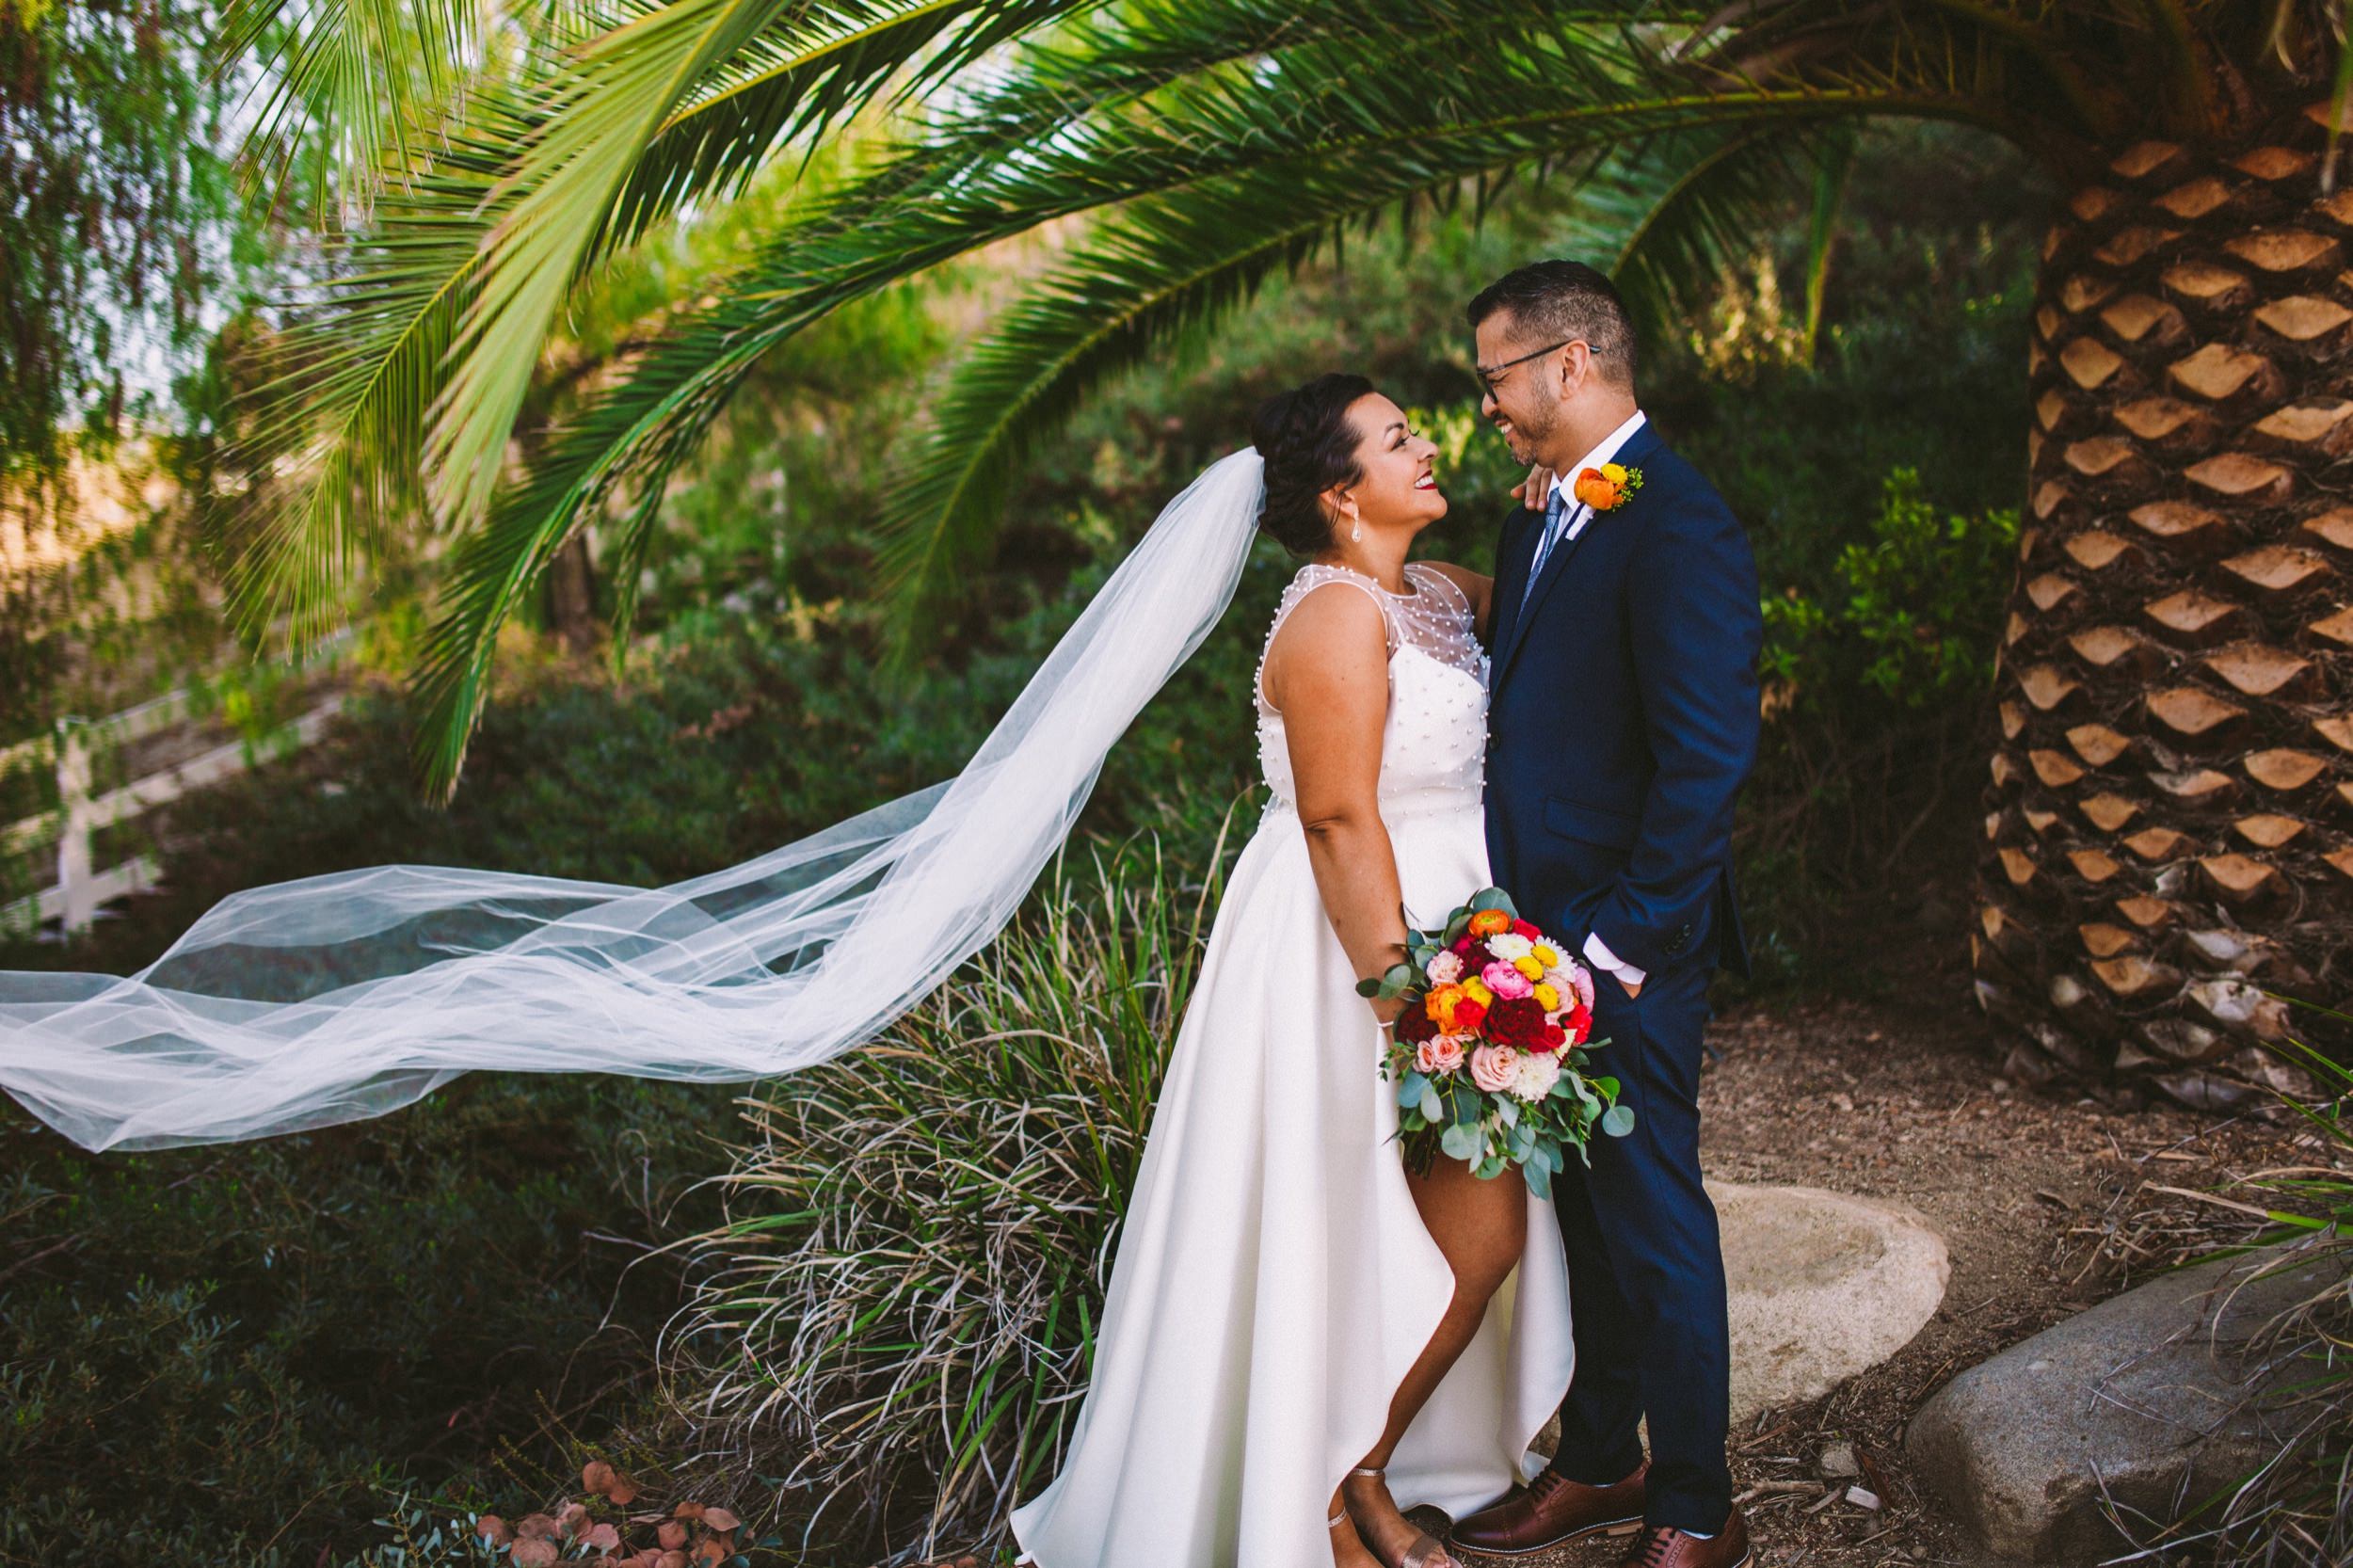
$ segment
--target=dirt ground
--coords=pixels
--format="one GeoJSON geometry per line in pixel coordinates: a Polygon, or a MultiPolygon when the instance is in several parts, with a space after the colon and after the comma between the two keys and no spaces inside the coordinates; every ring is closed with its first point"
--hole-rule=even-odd
{"type": "MultiPolygon", "coordinates": [[[[2001,1080],[1975,1012],[1929,1013],[1893,1003],[1735,1009],[1714,1024],[1710,1040],[1722,1054],[1703,1081],[1704,1165],[1712,1179],[1818,1187],[1907,1205],[1924,1215],[1947,1240],[1952,1273],[1945,1303],[1926,1328],[1896,1357],[1814,1402],[1769,1411],[1734,1435],[1734,1472],[1760,1561],[1779,1568],[1933,1564],[1977,1568],[1988,1560],[1911,1470],[1901,1442],[1907,1417],[1952,1375],[2172,1262],[2239,1223],[2229,1209],[2153,1189],[2215,1190],[2255,1169],[2314,1160],[2317,1142],[2283,1123],[2211,1116],[2022,1088],[2001,1080]],[[1844,1501],[1846,1480],[1821,1491],[1823,1450],[1849,1444],[1881,1506],[1872,1511],[1844,1501]]],[[[1463,1553],[1467,1563],[1513,1562],[1516,1568],[1598,1568],[1614,1562],[1628,1544],[1594,1542],[1538,1557],[1500,1560],[1463,1553]]]]}

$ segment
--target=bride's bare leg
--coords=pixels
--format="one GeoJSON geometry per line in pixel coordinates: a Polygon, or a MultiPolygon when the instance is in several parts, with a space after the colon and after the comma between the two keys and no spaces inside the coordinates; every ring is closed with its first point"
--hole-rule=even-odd
{"type": "MultiPolygon", "coordinates": [[[[1363,1468],[1385,1468],[1404,1432],[1477,1333],[1492,1297],[1519,1261],[1525,1242],[1527,1189],[1516,1170],[1481,1181],[1463,1162],[1439,1156],[1428,1176],[1407,1178],[1421,1218],[1453,1272],[1456,1288],[1444,1318],[1393,1397],[1387,1425],[1378,1444],[1359,1462],[1363,1468]]],[[[1419,1531],[1401,1514],[1378,1480],[1359,1477],[1342,1484],[1365,1541],[1385,1562],[1395,1562],[1419,1531]]]]}
{"type": "Polygon", "coordinates": [[[1329,1516],[1339,1520],[1329,1530],[1336,1568],[1384,1568],[1383,1562],[1367,1548],[1352,1521],[1346,1516],[1340,1494],[1336,1492],[1329,1505],[1329,1516]]]}

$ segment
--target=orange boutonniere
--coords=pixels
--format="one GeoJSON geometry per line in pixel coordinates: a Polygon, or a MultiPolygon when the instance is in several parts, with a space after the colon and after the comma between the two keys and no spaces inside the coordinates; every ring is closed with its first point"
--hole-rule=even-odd
{"type": "Polygon", "coordinates": [[[1608,463],[1596,468],[1589,467],[1579,472],[1572,488],[1575,499],[1598,513],[1615,509],[1642,486],[1643,476],[1640,468],[1629,468],[1614,463],[1608,463]]]}

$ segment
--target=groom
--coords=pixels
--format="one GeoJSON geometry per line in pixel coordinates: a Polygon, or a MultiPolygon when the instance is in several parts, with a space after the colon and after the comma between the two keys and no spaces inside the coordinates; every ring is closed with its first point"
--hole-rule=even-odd
{"type": "Polygon", "coordinates": [[[1545,260],[1502,277],[1469,304],[1487,417],[1519,461],[1556,474],[1544,510],[1518,509],[1504,522],[1495,586],[1486,810],[1492,871],[1529,919],[1580,947],[1595,975],[1596,1067],[1618,1077],[1637,1125],[1626,1139],[1596,1138],[1590,1171],[1573,1163],[1553,1184],[1568,1259],[1577,1361],[1556,1458],[1529,1486],[1457,1525],[1453,1541],[1474,1550],[1516,1554],[1640,1520],[1644,1532],[1626,1562],[1648,1568],[1733,1568],[1748,1560],[1747,1528],[1730,1501],[1726,1289],[1716,1215],[1701,1183],[1697,1102],[1708,978],[1720,964],[1745,974],[1748,955],[1735,899],[1729,841],[1735,799],[1756,753],[1761,623],[1756,569],[1743,531],[1710,485],[1663,443],[1637,406],[1637,344],[1623,300],[1603,274],[1575,262],[1545,260]],[[1647,1416],[1652,1454],[1644,1461],[1637,1427],[1647,1416]]]}

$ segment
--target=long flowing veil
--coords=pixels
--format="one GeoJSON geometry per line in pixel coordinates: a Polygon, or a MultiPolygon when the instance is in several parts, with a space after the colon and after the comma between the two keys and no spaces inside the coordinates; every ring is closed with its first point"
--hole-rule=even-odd
{"type": "Polygon", "coordinates": [[[245,1139],[370,1117],[410,1103],[467,1070],[596,1072],[697,1081],[749,1080],[825,1061],[873,1036],[1001,930],[1069,830],[1112,744],[1220,618],[1252,544],[1263,481],[1258,455],[1246,449],[1215,462],[1174,500],[1060,642],[960,775],[736,866],[656,889],[421,864],[375,867],[264,887],[223,899],[154,963],[131,976],[0,972],[0,1087],[88,1149],[159,1147],[245,1139]]]}

